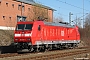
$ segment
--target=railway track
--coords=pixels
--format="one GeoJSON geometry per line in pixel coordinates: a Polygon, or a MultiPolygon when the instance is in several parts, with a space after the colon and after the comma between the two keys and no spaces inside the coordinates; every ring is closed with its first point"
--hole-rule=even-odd
{"type": "Polygon", "coordinates": [[[0,54],[0,58],[9,57],[18,56],[18,53],[11,53],[13,54],[9,53],[11,54],[0,54]]]}
{"type": "Polygon", "coordinates": [[[44,59],[48,60],[46,59],[50,60],[48,59],[53,59],[62,57],[74,55],[79,54],[86,53],[90,52],[88,47],[80,47],[76,48],[76,50],[74,49],[67,49],[71,51],[69,52],[63,52],[66,50],[59,50],[51,51],[40,53],[30,53],[20,54],[16,53],[8,54],[0,54],[0,59],[4,59],[5,57],[5,59],[9,57],[11,58],[7,59],[8,60],[12,59],[17,60],[43,60],[41,59],[46,60],[44,59]],[[79,50],[78,51],[78,49],[79,49],[79,50]],[[75,50],[75,51],[74,52],[74,50],[75,50]],[[60,51],[61,51],[61,52],[60,53],[60,51]],[[16,58],[17,57],[19,58],[16,58]]]}
{"type": "Polygon", "coordinates": [[[77,51],[69,52],[61,53],[49,55],[45,55],[32,57],[27,58],[15,59],[16,60],[49,60],[59,58],[69,56],[80,54],[86,53],[90,52],[89,50],[80,50],[82,51],[77,51]]]}

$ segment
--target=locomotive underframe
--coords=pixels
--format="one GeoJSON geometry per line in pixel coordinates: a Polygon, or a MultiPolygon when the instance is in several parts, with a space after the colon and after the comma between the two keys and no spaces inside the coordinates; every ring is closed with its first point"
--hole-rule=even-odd
{"type": "Polygon", "coordinates": [[[78,43],[64,43],[52,44],[43,44],[37,45],[33,45],[30,43],[26,43],[20,42],[22,43],[15,43],[15,46],[17,49],[18,50],[28,49],[30,52],[37,51],[37,52],[42,51],[52,50],[55,49],[59,49],[72,48],[78,47],[78,43]]]}

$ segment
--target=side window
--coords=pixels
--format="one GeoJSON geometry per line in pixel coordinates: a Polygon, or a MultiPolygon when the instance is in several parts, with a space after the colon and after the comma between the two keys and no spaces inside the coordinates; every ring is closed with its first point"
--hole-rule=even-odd
{"type": "Polygon", "coordinates": [[[21,8],[21,5],[18,5],[18,10],[21,10],[22,6],[21,8]]]}
{"type": "Polygon", "coordinates": [[[0,0],[0,4],[1,6],[1,2],[0,0]]]}
{"type": "Polygon", "coordinates": [[[28,11],[30,11],[30,8],[28,8],[28,11]]]}
{"type": "Polygon", "coordinates": [[[14,8],[14,4],[12,4],[13,9],[14,8]]]}
{"type": "Polygon", "coordinates": [[[38,28],[39,32],[41,30],[41,26],[39,24],[38,28]]]}
{"type": "Polygon", "coordinates": [[[3,20],[5,20],[5,16],[3,16],[3,20]]]}
{"type": "Polygon", "coordinates": [[[22,6],[22,11],[25,11],[25,6],[22,6]]]}
{"type": "Polygon", "coordinates": [[[6,3],[7,8],[8,7],[8,3],[6,3]]]}

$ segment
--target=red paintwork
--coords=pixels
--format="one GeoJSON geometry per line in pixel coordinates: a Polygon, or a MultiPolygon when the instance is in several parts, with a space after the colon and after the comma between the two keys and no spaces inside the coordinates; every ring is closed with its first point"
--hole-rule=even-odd
{"type": "Polygon", "coordinates": [[[42,40],[47,41],[54,41],[63,40],[61,39],[69,41],[67,40],[80,40],[80,35],[78,31],[78,27],[76,26],[72,28],[59,26],[55,26],[45,25],[43,21],[36,21],[34,22],[19,22],[16,24],[33,24],[33,26],[32,31],[22,31],[23,30],[17,31],[15,29],[15,35],[17,33],[22,34],[22,32],[25,32],[23,34],[27,33],[31,33],[33,34],[29,37],[22,36],[20,37],[14,37],[14,42],[31,42],[33,46],[34,44],[35,46],[35,42],[39,40],[40,41],[44,41],[42,40]],[[41,30],[39,32],[38,28],[39,24],[41,26],[41,30]],[[17,41],[15,40],[16,38],[20,40],[17,41]],[[26,40],[29,38],[30,38],[30,40],[26,40]],[[62,32],[61,33],[61,31],[62,31],[62,32]],[[63,34],[63,32],[64,32],[64,33],[63,34]]]}

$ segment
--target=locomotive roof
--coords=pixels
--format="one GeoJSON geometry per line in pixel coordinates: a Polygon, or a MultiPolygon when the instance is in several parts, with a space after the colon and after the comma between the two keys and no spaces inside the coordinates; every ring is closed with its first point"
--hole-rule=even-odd
{"type": "Polygon", "coordinates": [[[58,23],[52,22],[54,23],[50,22],[44,22],[44,24],[48,25],[57,26],[61,26],[65,27],[74,28],[76,26],[73,25],[68,24],[70,23],[60,23],[62,22],[58,23]]]}
{"type": "MultiPolygon", "coordinates": [[[[76,26],[74,25],[70,25],[69,23],[63,22],[58,23],[52,22],[47,22],[43,21],[45,25],[58,26],[66,27],[70,28],[74,28],[76,26]]],[[[33,23],[33,21],[26,21],[24,22],[22,21],[17,23],[20,24],[27,23],[25,24],[29,23],[33,23]]]]}

